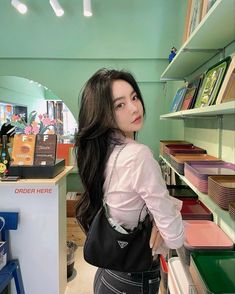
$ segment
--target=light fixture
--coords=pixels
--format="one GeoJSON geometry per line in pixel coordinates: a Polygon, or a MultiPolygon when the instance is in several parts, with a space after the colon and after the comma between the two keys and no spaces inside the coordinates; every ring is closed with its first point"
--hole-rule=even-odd
{"type": "Polygon", "coordinates": [[[57,0],[50,0],[50,2],[49,0],[50,4],[54,11],[56,15],[56,16],[60,17],[64,14],[64,10],[63,9],[57,0]]]}
{"type": "Polygon", "coordinates": [[[28,10],[26,5],[22,3],[18,0],[11,0],[11,5],[18,10],[18,12],[22,13],[20,14],[25,14],[27,11],[28,10]]]}
{"type": "Polygon", "coordinates": [[[84,16],[88,17],[92,16],[91,4],[91,0],[83,0],[83,12],[84,16]]]}

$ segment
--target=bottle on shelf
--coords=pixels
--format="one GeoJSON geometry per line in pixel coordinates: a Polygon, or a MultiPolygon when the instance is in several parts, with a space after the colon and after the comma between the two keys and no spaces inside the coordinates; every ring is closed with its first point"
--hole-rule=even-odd
{"type": "Polygon", "coordinates": [[[3,135],[1,139],[2,143],[0,154],[0,177],[2,177],[6,176],[10,162],[10,157],[8,149],[7,141],[8,141],[7,135],[3,135]]]}

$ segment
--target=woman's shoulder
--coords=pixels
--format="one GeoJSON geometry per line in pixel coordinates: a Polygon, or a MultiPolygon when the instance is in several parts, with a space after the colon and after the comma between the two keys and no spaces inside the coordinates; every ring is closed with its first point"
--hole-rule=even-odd
{"type": "Polygon", "coordinates": [[[153,154],[150,148],[144,144],[138,142],[134,140],[128,139],[126,139],[126,145],[123,150],[125,150],[125,153],[127,153],[132,157],[140,157],[153,156],[153,154]]]}

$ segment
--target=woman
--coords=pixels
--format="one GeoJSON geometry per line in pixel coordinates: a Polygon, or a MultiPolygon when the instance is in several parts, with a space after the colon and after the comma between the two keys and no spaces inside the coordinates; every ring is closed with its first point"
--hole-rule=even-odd
{"type": "MultiPolygon", "coordinates": [[[[154,159],[152,153],[148,147],[135,141],[136,133],[142,128],[145,111],[143,99],[136,81],[130,73],[123,71],[101,69],[90,78],[84,88],[81,98],[81,106],[79,116],[79,130],[76,141],[77,151],[77,163],[85,191],[77,206],[76,212],[78,221],[87,233],[95,215],[102,205],[103,197],[108,207],[109,215],[115,223],[128,230],[132,229],[137,225],[142,206],[146,204],[164,241],[164,245],[170,248],[178,248],[182,246],[184,238],[182,219],[179,211],[169,195],[162,177],[158,163],[154,159]]],[[[129,294],[152,293],[156,294],[159,286],[159,260],[157,255],[150,271],[139,273],[131,273],[112,271],[108,269],[98,269],[94,280],[94,294],[125,293],[129,294]]]]}

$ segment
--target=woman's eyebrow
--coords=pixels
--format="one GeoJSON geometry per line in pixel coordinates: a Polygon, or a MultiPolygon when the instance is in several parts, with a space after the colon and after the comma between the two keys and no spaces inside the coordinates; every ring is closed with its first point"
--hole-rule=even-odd
{"type": "Polygon", "coordinates": [[[113,102],[115,103],[116,102],[119,100],[122,100],[126,98],[123,96],[121,97],[114,98],[113,102]]]}
{"type": "MultiPolygon", "coordinates": [[[[121,97],[114,98],[113,102],[115,102],[119,100],[125,99],[125,97],[123,96],[119,96],[121,97]]],[[[137,92],[134,90],[130,93],[130,97],[131,96],[137,92]]]]}

